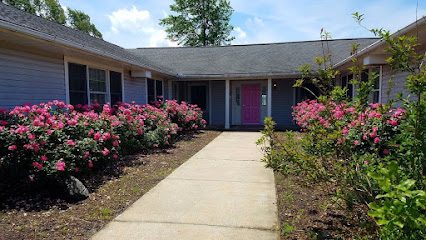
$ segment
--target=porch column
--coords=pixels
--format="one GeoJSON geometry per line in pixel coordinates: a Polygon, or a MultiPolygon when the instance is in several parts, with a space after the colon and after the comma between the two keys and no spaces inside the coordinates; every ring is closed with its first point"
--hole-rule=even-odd
{"type": "Polygon", "coordinates": [[[209,90],[208,95],[209,109],[208,107],[209,115],[209,125],[212,125],[212,89],[211,91],[212,87],[212,83],[210,79],[208,82],[209,82],[208,88],[209,90]]]}
{"type": "Polygon", "coordinates": [[[272,79],[270,78],[268,78],[267,93],[267,117],[272,117],[272,79]]]}
{"type": "Polygon", "coordinates": [[[225,97],[225,129],[229,129],[230,127],[230,117],[229,113],[230,107],[230,80],[228,79],[226,80],[225,97]]]}
{"type": "Polygon", "coordinates": [[[173,87],[172,89],[173,82],[172,80],[168,80],[168,100],[172,100],[173,98],[173,87]]]}

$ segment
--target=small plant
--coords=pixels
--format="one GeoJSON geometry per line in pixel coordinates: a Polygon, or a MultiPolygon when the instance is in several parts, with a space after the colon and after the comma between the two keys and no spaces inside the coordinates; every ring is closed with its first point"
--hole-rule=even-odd
{"type": "Polygon", "coordinates": [[[393,239],[397,236],[406,239],[419,239],[426,234],[426,192],[422,190],[412,190],[415,186],[416,181],[412,179],[401,179],[401,173],[397,161],[392,161],[387,168],[382,168],[377,171],[368,173],[370,177],[377,181],[380,188],[384,193],[376,196],[377,202],[370,203],[371,210],[367,213],[376,219],[377,224],[383,226],[381,230],[382,236],[386,239],[393,239]]]}
{"type": "Polygon", "coordinates": [[[295,227],[291,225],[286,222],[283,222],[281,228],[281,236],[286,236],[290,234],[295,231],[295,227]]]}

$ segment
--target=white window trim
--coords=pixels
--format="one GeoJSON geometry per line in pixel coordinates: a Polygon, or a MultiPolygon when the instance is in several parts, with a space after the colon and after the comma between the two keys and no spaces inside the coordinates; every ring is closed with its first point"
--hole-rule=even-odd
{"type": "Polygon", "coordinates": [[[87,66],[86,67],[87,98],[89,106],[91,101],[90,96],[91,93],[105,94],[105,92],[90,91],[89,68],[104,70],[106,75],[106,102],[110,102],[111,98],[110,85],[110,71],[118,72],[121,73],[122,97],[122,101],[125,102],[124,93],[124,71],[122,68],[118,68],[107,65],[100,64],[91,62],[83,59],[66,56],[64,56],[65,83],[66,99],[66,104],[70,104],[69,83],[69,69],[68,64],[73,63],[87,66]]]}

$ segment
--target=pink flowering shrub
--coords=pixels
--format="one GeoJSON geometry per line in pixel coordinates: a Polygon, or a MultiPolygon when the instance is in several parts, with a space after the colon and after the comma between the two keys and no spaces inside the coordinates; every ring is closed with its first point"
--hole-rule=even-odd
{"type": "Polygon", "coordinates": [[[360,154],[371,153],[377,153],[380,155],[386,155],[390,154],[397,144],[394,137],[401,131],[401,125],[406,118],[406,111],[399,108],[397,109],[390,108],[384,105],[376,104],[371,104],[362,111],[356,109],[356,105],[341,103],[339,104],[328,100],[326,104],[321,103],[316,100],[306,100],[293,107],[293,115],[295,122],[302,128],[301,132],[309,132],[318,137],[322,138],[329,134],[334,133],[336,137],[331,144],[336,148],[337,152],[342,153],[342,150],[347,150],[349,155],[355,151],[360,154]]]}
{"type": "MultiPolygon", "coordinates": [[[[121,103],[116,110],[108,104],[92,107],[67,105],[63,102],[53,101],[46,104],[17,106],[9,111],[0,108],[0,171],[17,170],[22,173],[47,176],[62,174],[71,174],[91,169],[111,160],[117,159],[120,154],[143,149],[161,147],[172,144],[179,129],[177,124],[172,122],[166,110],[149,105],[143,105],[121,103]]],[[[180,115],[190,114],[190,120],[197,109],[183,113],[181,109],[177,109],[180,115]]],[[[199,128],[194,125],[193,129],[199,128]]]]}
{"type": "Polygon", "coordinates": [[[149,105],[126,104],[124,103],[117,108],[116,113],[117,118],[115,123],[116,125],[116,129],[122,138],[122,140],[124,147],[127,151],[134,151],[141,148],[149,148],[162,147],[173,143],[173,138],[177,133],[177,125],[171,122],[171,121],[167,116],[162,109],[149,105]]]}
{"type": "Polygon", "coordinates": [[[172,122],[178,124],[178,131],[189,131],[195,129],[204,128],[206,125],[206,121],[202,117],[203,112],[201,110],[197,105],[188,104],[182,101],[180,105],[176,100],[167,100],[163,103],[160,103],[161,108],[163,108],[168,117],[172,122]]]}

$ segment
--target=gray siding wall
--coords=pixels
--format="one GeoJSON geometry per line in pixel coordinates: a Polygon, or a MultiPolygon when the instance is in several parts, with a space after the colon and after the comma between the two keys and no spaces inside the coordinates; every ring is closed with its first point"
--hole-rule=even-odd
{"type": "Polygon", "coordinates": [[[28,102],[34,104],[56,100],[65,101],[66,97],[65,92],[65,78],[63,56],[58,54],[58,58],[48,57],[12,50],[4,49],[0,49],[0,107],[8,109],[28,102]]]}
{"type": "MultiPolygon", "coordinates": [[[[410,74],[405,72],[404,73],[400,72],[396,73],[393,77],[392,74],[393,74],[391,69],[389,65],[385,65],[382,69],[382,75],[383,73],[381,88],[382,86],[381,93],[381,102],[385,104],[389,101],[388,96],[385,92],[389,90],[389,80],[392,76],[392,83],[397,85],[392,89],[390,93],[389,98],[394,98],[398,93],[402,92],[406,93],[404,95],[408,94],[405,88],[406,77],[410,74]]],[[[415,96],[411,96],[411,100],[415,100],[415,96]]],[[[401,104],[397,102],[396,106],[401,106],[401,104]]]]}
{"type": "Polygon", "coordinates": [[[211,124],[214,125],[224,125],[225,123],[225,81],[211,81],[211,91],[212,95],[211,98],[212,102],[211,109],[212,107],[211,124]]]}
{"type": "Polygon", "coordinates": [[[277,84],[277,87],[272,89],[272,117],[279,127],[280,126],[285,127],[294,126],[291,114],[292,112],[291,106],[292,107],[294,103],[294,91],[293,87],[294,81],[293,79],[280,79],[282,80],[273,79],[272,82],[277,84]]]}
{"type": "Polygon", "coordinates": [[[147,90],[146,79],[144,78],[133,78],[129,75],[129,71],[125,71],[124,76],[124,98],[125,102],[130,103],[134,101],[138,104],[147,104],[147,90]]]}

